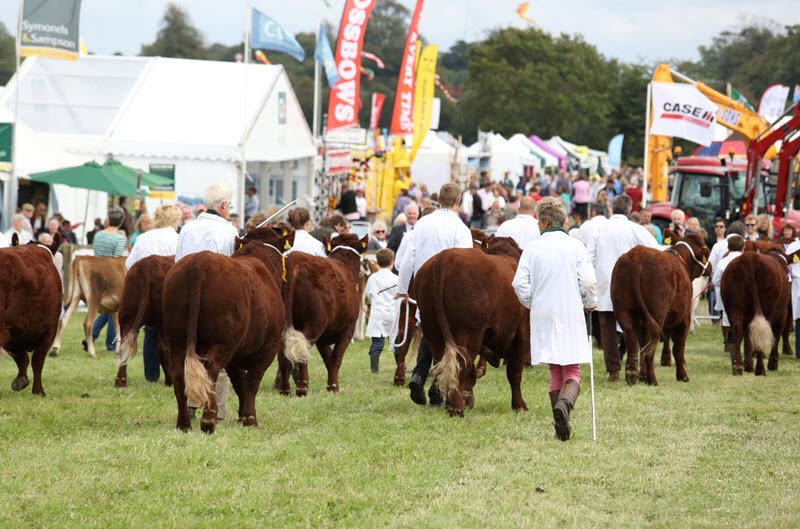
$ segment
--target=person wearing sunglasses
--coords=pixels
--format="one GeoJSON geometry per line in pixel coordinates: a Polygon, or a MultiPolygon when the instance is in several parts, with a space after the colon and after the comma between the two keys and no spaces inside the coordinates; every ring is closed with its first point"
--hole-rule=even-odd
{"type": "Polygon", "coordinates": [[[387,248],[387,225],[382,221],[376,221],[372,226],[372,232],[368,244],[368,250],[381,250],[387,248]]]}
{"type": "Polygon", "coordinates": [[[745,219],[745,223],[744,221],[746,231],[745,234],[745,240],[759,240],[759,236],[757,230],[757,217],[754,215],[748,215],[745,219]]]}

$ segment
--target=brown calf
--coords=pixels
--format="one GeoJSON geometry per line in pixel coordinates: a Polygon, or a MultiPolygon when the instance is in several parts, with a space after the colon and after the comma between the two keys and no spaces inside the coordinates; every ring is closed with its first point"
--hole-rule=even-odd
{"type": "Polygon", "coordinates": [[[172,385],[168,363],[169,357],[166,338],[163,331],[162,292],[165,277],[174,264],[174,256],[159,256],[153,255],[140,260],[133,265],[126,275],[118,317],[121,335],[119,368],[114,387],[121,388],[127,387],[127,366],[131,358],[136,354],[138,332],[143,325],[151,327],[158,333],[159,345],[159,359],[165,374],[165,382],[167,386],[172,385]]]}
{"type": "MultiPolygon", "coordinates": [[[[69,297],[69,305],[59,324],[58,331],[52,347],[51,356],[57,356],[61,347],[62,335],[72,315],[81,301],[85,302],[88,308],[84,324],[85,339],[87,343],[87,350],[91,357],[95,358],[96,354],[92,332],[92,327],[98,312],[109,313],[117,313],[120,305],[126,272],[125,263],[126,257],[77,256],[72,262],[70,274],[71,293],[69,297]]],[[[117,335],[120,336],[119,319],[114,317],[117,335]]]]}
{"type": "Polygon", "coordinates": [[[700,235],[692,234],[682,238],[671,235],[672,246],[664,251],[638,246],[623,254],[618,260],[612,272],[610,292],[616,319],[622,329],[627,352],[626,373],[626,383],[633,386],[638,380],[643,380],[649,385],[657,385],[654,364],[654,352],[660,341],[671,339],[673,344],[672,350],[675,360],[677,381],[689,382],[689,378],[685,370],[684,350],[691,321],[692,280],[701,275],[710,275],[711,268],[708,262],[710,252],[700,235]],[[638,356],[640,349],[642,353],[641,371],[638,356]]]}
{"type": "Polygon", "coordinates": [[[423,334],[432,351],[436,365],[432,372],[443,396],[447,396],[447,409],[450,416],[464,416],[464,407],[474,404],[473,390],[476,380],[475,360],[479,355],[496,368],[504,358],[512,396],[511,403],[514,410],[528,410],[520,389],[524,362],[530,359],[530,330],[529,313],[518,301],[511,285],[522,252],[512,239],[494,237],[485,242],[486,252],[475,249],[448,249],[434,256],[418,271],[414,279],[423,334]]]}
{"type": "Polygon", "coordinates": [[[302,252],[292,252],[286,259],[287,279],[283,289],[286,328],[284,354],[279,356],[280,381],[279,392],[287,396],[290,392],[289,381],[290,372],[294,376],[297,397],[307,395],[309,381],[307,363],[311,347],[315,343],[328,372],[327,389],[331,392],[339,392],[338,374],[344,354],[353,337],[360,304],[360,296],[357,286],[362,267],[362,254],[366,251],[368,235],[359,240],[356,235],[339,235],[331,241],[324,241],[329,256],[325,258],[313,256],[302,252]]]}
{"type": "Polygon", "coordinates": [[[57,332],[61,306],[61,279],[52,259],[61,244],[61,236],[57,233],[50,247],[35,243],[19,246],[16,233],[12,237],[12,247],[0,250],[0,301],[0,350],[6,350],[18,366],[18,373],[11,385],[12,390],[20,391],[29,385],[27,370],[30,361],[33,374],[32,394],[45,396],[41,375],[47,353],[57,332]],[[29,361],[28,350],[34,353],[29,361]]]}
{"type": "Polygon", "coordinates": [[[185,431],[191,429],[186,397],[204,407],[200,430],[213,434],[217,418],[217,403],[214,389],[219,372],[226,369],[239,400],[239,421],[246,426],[257,426],[255,397],[264,373],[281,349],[284,326],[283,306],[280,289],[285,271],[282,252],[292,246],[294,231],[281,236],[268,227],[250,231],[244,239],[237,239],[237,251],[232,258],[207,251],[192,254],[181,259],[171,268],[164,281],[162,306],[164,330],[171,358],[170,363],[178,411],[177,428],[185,431]]]}

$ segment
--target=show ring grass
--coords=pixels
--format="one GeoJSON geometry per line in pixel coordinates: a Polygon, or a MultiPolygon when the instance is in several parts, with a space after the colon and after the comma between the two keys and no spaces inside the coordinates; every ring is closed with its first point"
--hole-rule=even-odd
{"type": "Polygon", "coordinates": [[[779,371],[757,378],[750,374],[733,378],[728,356],[722,353],[719,330],[706,325],[689,337],[686,356],[690,383],[675,382],[674,368],[657,367],[660,387],[606,383],[601,351],[595,350],[599,440],[592,443],[587,369],[583,369],[584,391],[573,414],[573,441],[554,441],[544,366],[525,370],[522,389],[530,412],[513,413],[504,369],[491,369],[476,387],[476,407],[462,419],[449,418],[443,410],[417,406],[408,399],[408,390],[392,387],[393,357],[384,351],[379,376],[369,374],[368,341],[355,344],[348,349],[341,374],[342,392],[337,396],[326,393],[324,370],[316,350],[312,354],[310,395],[304,399],[280,397],[271,389],[276,365],[266,373],[257,402],[259,429],[245,429],[236,423],[234,392],[228,402],[230,415],[211,437],[200,432],[197,423],[190,435],[175,431],[176,410],[173,389],[143,381],[141,353],[130,363],[128,389],[115,390],[116,355],[104,352],[92,361],[80,347],[80,316],[70,323],[60,357],[47,359],[44,370],[45,399],[9,389],[17,369],[8,355],[0,359],[0,481],[0,527],[106,528],[135,527],[459,528],[575,527],[800,528],[800,367],[794,358],[782,357],[779,371]]]}

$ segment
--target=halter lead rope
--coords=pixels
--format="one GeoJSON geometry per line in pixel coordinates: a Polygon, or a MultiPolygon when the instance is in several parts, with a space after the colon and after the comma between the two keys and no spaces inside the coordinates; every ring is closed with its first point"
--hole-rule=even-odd
{"type": "Polygon", "coordinates": [[[265,242],[261,242],[261,244],[274,250],[281,256],[282,268],[282,273],[281,277],[283,282],[286,282],[286,271],[285,254],[275,246],[265,242]]]}
{"type": "MultiPolygon", "coordinates": [[[[673,249],[679,245],[683,245],[688,249],[693,260],[702,268],[702,271],[704,274],[709,264],[708,260],[704,263],[703,263],[697,259],[693,250],[689,244],[683,241],[679,241],[674,245],[672,249],[673,249]]],[[[677,252],[672,252],[677,255],[677,252]]]]}

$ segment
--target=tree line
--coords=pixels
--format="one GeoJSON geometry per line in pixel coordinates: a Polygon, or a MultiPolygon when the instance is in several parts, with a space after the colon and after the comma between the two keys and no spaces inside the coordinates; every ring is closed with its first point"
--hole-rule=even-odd
{"type": "MultiPolygon", "coordinates": [[[[534,133],[546,138],[555,135],[602,150],[613,135],[624,133],[623,159],[640,165],[643,153],[646,86],[656,63],[627,63],[603,55],[580,35],[551,35],[536,29],[505,28],[494,30],[478,42],[457,41],[450,49],[440,53],[437,71],[444,83],[459,90],[457,104],[442,96],[440,128],[462,136],[466,144],[475,141],[478,130],[492,130],[506,136],[519,132],[534,133]]],[[[668,60],[676,69],[723,92],[728,81],[754,105],[765,88],[773,83],[800,84],[800,25],[783,27],[772,21],[758,20],[713,36],[709,45],[699,47],[699,61],[668,60]]],[[[380,92],[387,96],[379,126],[389,127],[395,90],[411,14],[409,9],[396,0],[383,0],[376,5],[366,31],[364,49],[384,59],[384,70],[365,58],[363,65],[374,70],[374,79],[362,79],[362,124],[369,119],[371,93],[380,92]]],[[[187,12],[175,5],[168,5],[154,41],[141,46],[140,55],[223,61],[234,61],[244,44],[206,44],[201,32],[193,26],[187,12]]],[[[270,61],[284,65],[308,121],[312,119],[315,33],[305,31],[295,36],[307,53],[304,64],[277,52],[265,51],[270,61]]],[[[4,85],[14,72],[14,36],[0,23],[0,85],[4,85]]],[[[333,46],[336,38],[336,22],[327,24],[327,33],[333,46]]],[[[323,79],[323,112],[327,107],[327,86],[323,79]]]]}

